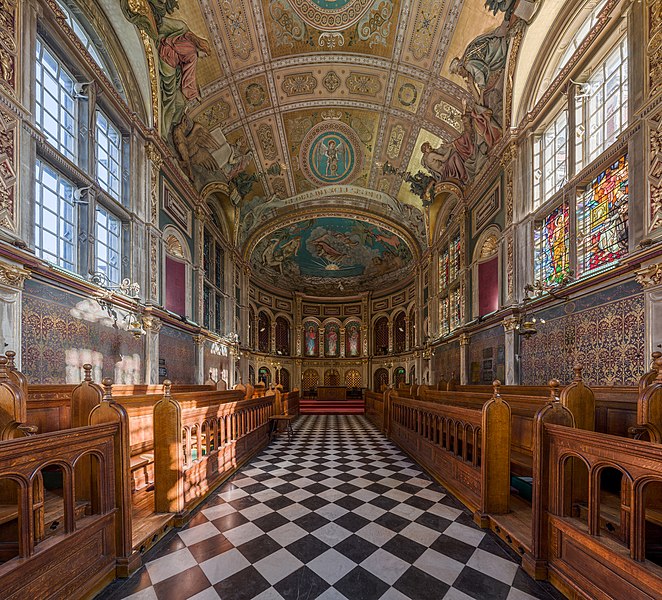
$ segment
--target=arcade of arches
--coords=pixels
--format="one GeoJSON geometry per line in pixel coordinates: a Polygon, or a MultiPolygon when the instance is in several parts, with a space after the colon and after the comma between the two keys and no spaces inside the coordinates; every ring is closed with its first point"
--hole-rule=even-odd
{"type": "MultiPolygon", "coordinates": [[[[345,388],[365,403],[365,416],[344,419],[301,418],[294,430],[337,457],[319,423],[341,428],[331,435],[385,449],[372,435],[385,435],[418,463],[416,479],[431,477],[456,495],[479,525],[505,540],[509,564],[523,563],[500,598],[557,593],[523,578],[545,579],[571,598],[654,598],[662,591],[662,376],[651,357],[662,345],[662,0],[165,0],[0,0],[0,341],[8,358],[0,358],[0,582],[12,598],[47,597],[35,573],[49,571],[53,597],[91,597],[115,578],[134,573],[165,534],[186,523],[209,494],[266,443],[303,400],[314,402],[319,388],[345,388]],[[93,548],[81,569],[75,547],[93,548]]],[[[418,570],[386,583],[382,598],[423,597],[424,578],[441,578],[422,566],[429,552],[444,553],[441,541],[430,542],[419,558],[394,558],[374,540],[386,560],[411,562],[418,570]]],[[[424,503],[404,500],[415,482],[390,495],[400,516],[431,528],[432,487],[421,492],[424,503]]],[[[326,583],[319,598],[371,598],[366,582],[343,586],[315,571],[326,583]]],[[[447,597],[484,597],[455,574],[447,597]]],[[[295,597],[263,573],[272,591],[254,592],[261,598],[295,597]]],[[[158,567],[151,567],[151,587],[139,598],[177,597],[158,590],[158,567]]],[[[381,485],[378,470],[363,486],[397,487],[398,476],[381,485]]],[[[351,497],[341,509],[369,520],[351,497]]],[[[487,573],[498,567],[468,557],[487,573]]],[[[178,534],[186,547],[196,534],[178,534]]],[[[319,508],[328,521],[335,509],[319,508]]]]}

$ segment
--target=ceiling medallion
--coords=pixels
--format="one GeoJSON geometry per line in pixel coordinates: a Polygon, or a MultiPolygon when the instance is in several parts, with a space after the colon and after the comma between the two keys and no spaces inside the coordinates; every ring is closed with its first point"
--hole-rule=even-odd
{"type": "Polygon", "coordinates": [[[302,142],[299,156],[303,174],[311,183],[319,185],[327,185],[348,183],[361,171],[363,164],[363,155],[359,138],[353,129],[344,123],[336,120],[325,120],[312,128],[307,134],[302,142]]]}
{"type": "Polygon", "coordinates": [[[357,23],[370,8],[374,0],[289,0],[291,7],[298,16],[309,25],[321,31],[341,31],[357,23]]]}

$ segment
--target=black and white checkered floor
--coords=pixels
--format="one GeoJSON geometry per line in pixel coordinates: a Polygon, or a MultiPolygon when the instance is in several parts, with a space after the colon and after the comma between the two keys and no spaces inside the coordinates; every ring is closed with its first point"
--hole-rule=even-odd
{"type": "Polygon", "coordinates": [[[502,599],[559,598],[549,586],[536,583],[526,575],[504,547],[492,535],[476,527],[467,511],[405,456],[362,416],[307,416],[297,420],[294,441],[276,440],[213,495],[186,528],[174,533],[144,558],[147,564],[128,580],[116,582],[98,598],[142,600],[249,600],[381,600],[502,599]]]}

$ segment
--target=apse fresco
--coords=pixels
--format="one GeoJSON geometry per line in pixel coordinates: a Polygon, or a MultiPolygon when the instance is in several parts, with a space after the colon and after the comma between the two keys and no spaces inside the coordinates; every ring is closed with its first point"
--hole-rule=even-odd
{"type": "Polygon", "coordinates": [[[287,289],[303,291],[315,295],[341,292],[346,294],[381,287],[402,278],[412,263],[412,254],[406,242],[397,235],[380,227],[360,220],[338,217],[322,217],[299,222],[279,229],[264,237],[254,248],[251,260],[254,271],[258,278],[287,289]]]}

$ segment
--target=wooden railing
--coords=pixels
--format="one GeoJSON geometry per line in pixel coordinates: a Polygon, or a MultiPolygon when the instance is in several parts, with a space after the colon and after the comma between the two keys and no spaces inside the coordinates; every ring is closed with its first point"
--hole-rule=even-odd
{"type": "Polygon", "coordinates": [[[510,406],[499,396],[499,384],[495,381],[493,397],[479,409],[445,405],[400,397],[396,394],[390,397],[390,434],[393,440],[436,476],[472,510],[477,521],[482,523],[487,513],[500,514],[508,511],[510,494],[510,406]]]}
{"type": "Polygon", "coordinates": [[[114,443],[118,429],[117,424],[106,424],[0,442],[0,562],[0,595],[3,600],[46,597],[73,598],[93,595],[115,577],[117,549],[115,541],[116,511],[114,480],[114,443]],[[77,485],[81,479],[87,479],[87,486],[77,485]],[[55,474],[57,490],[53,490],[52,480],[55,474]]]}
{"type": "Polygon", "coordinates": [[[379,393],[367,390],[365,394],[365,415],[372,423],[380,429],[384,429],[384,393],[379,393]]]}
{"type": "Polygon", "coordinates": [[[179,400],[172,396],[167,383],[164,396],[154,405],[154,459],[155,511],[182,514],[196,505],[208,492],[250,457],[260,450],[269,441],[269,418],[273,412],[274,396],[270,395],[245,401],[243,391],[227,391],[223,395],[234,394],[234,401],[226,397],[224,402],[207,402],[179,400]]]}
{"type": "Polygon", "coordinates": [[[646,559],[646,542],[655,540],[659,550],[662,527],[662,445],[586,431],[546,423],[541,430],[536,448],[538,465],[535,476],[540,485],[539,502],[534,504],[534,529],[538,542],[532,556],[524,556],[523,567],[535,578],[548,578],[560,589],[569,595],[595,599],[622,598],[659,598],[662,590],[662,567],[655,564],[646,559]],[[600,487],[606,469],[620,474],[620,489],[611,495],[600,487]]]}

